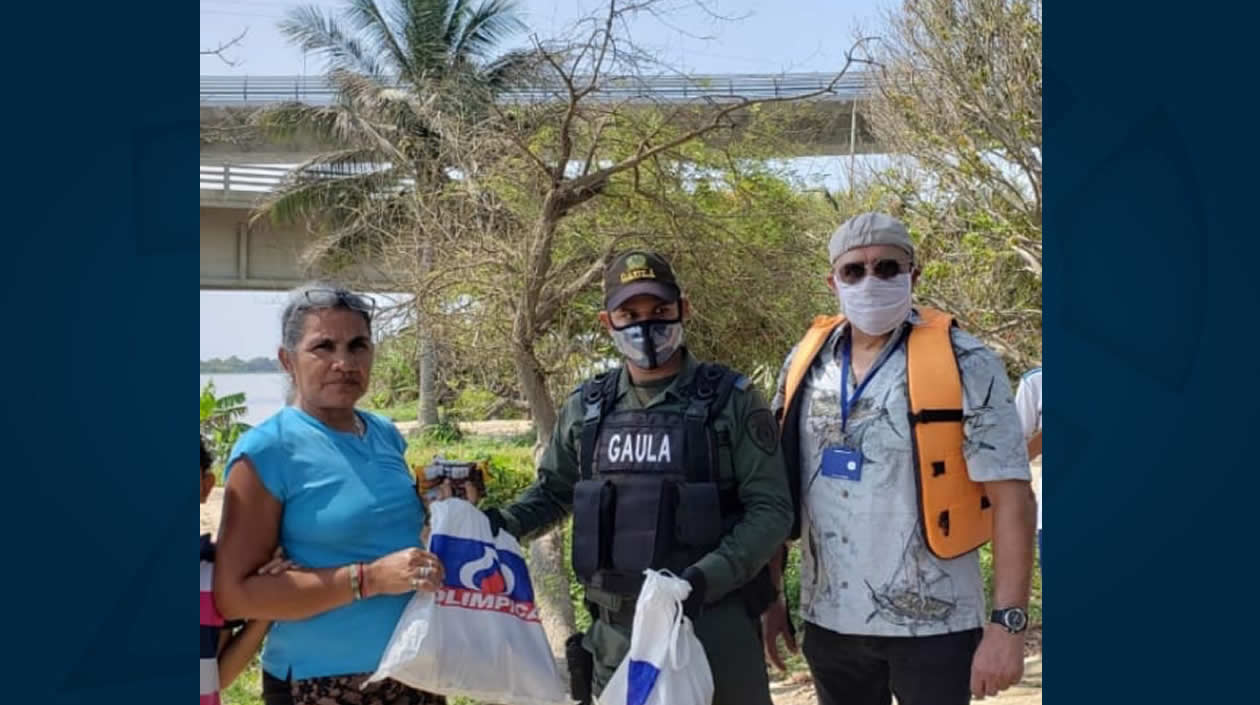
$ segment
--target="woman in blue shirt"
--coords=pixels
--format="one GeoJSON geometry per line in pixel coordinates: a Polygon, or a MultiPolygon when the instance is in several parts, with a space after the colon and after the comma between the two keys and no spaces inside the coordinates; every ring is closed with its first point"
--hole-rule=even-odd
{"type": "Polygon", "coordinates": [[[427,705],[445,700],[388,680],[360,689],[362,682],[374,671],[405,605],[416,590],[434,592],[444,579],[440,560],[419,547],[424,515],[412,473],[404,461],[405,442],[390,420],[353,408],[367,390],[373,360],[372,301],[332,285],[312,284],[294,290],[283,313],[280,358],[292,382],[295,400],[288,406],[242,436],[228,458],[223,511],[216,560],[215,600],[224,617],[274,621],[262,655],[265,705],[351,704],[427,705]],[[251,569],[268,561],[278,544],[301,569],[274,575],[258,575],[251,569]]]}

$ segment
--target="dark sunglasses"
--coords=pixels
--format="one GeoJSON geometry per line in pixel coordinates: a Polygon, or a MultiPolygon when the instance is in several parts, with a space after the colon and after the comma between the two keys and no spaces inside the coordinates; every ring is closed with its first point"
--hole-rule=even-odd
{"type": "Polygon", "coordinates": [[[339,305],[364,313],[370,318],[375,314],[375,303],[371,298],[359,295],[340,289],[312,289],[305,292],[305,298],[308,303],[318,307],[335,307],[339,305]]]}
{"type": "Polygon", "coordinates": [[[850,285],[860,282],[866,275],[868,271],[878,278],[884,280],[889,280],[901,273],[909,272],[912,267],[912,263],[889,258],[876,260],[868,266],[866,262],[852,262],[841,265],[836,272],[836,277],[843,283],[850,285]]]}

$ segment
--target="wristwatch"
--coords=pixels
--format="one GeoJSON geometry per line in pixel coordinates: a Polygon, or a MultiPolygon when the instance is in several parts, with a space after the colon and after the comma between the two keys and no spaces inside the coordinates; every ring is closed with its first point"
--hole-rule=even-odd
{"type": "Polygon", "coordinates": [[[991,613],[990,621],[1003,627],[1010,633],[1015,634],[1023,632],[1027,628],[1028,620],[1026,609],[1019,607],[1014,607],[1005,609],[995,610],[991,613]]]}

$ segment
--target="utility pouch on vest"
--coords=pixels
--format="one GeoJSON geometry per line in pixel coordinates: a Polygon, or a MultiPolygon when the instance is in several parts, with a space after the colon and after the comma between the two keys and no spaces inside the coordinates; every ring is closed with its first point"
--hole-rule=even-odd
{"type": "Polygon", "coordinates": [[[679,508],[677,513],[676,536],[679,544],[689,547],[712,547],[720,541],[723,530],[720,493],[716,483],[686,483],[679,488],[679,508]]]}
{"type": "Polygon", "coordinates": [[[661,567],[672,549],[677,501],[677,493],[675,484],[660,477],[627,477],[617,484],[612,551],[612,569],[619,573],[637,575],[646,569],[661,567]]]}
{"type": "Polygon", "coordinates": [[[575,575],[584,582],[588,582],[595,573],[611,561],[611,539],[613,534],[615,517],[616,487],[610,482],[603,480],[581,480],[574,485],[574,523],[572,535],[572,561],[575,575]]]}

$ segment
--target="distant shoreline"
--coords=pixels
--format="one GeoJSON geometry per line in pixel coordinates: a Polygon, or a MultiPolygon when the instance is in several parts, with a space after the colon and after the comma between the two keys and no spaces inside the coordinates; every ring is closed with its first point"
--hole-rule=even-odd
{"type": "Polygon", "coordinates": [[[199,361],[200,374],[267,374],[284,372],[278,359],[265,357],[257,357],[246,360],[235,356],[225,358],[214,358],[199,361]]]}

